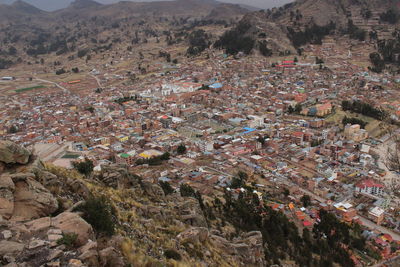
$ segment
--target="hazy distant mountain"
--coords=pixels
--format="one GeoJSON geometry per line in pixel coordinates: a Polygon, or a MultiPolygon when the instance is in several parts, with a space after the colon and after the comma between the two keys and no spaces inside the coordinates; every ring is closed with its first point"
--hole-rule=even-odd
{"type": "MultiPolygon", "coordinates": [[[[252,7],[252,6],[260,8],[269,8],[283,5],[294,0],[221,0],[221,2],[240,4],[245,6],[252,7]]],[[[40,9],[48,11],[52,11],[68,7],[74,0],[26,0],[26,2],[39,8],[40,9]]],[[[106,4],[115,3],[119,2],[121,0],[98,0],[97,2],[102,4],[106,4]]],[[[0,4],[11,4],[17,0],[0,0],[0,4]]],[[[150,2],[155,0],[131,0],[137,2],[150,2]]],[[[168,1],[166,0],[156,0],[159,1],[168,1]]],[[[208,0],[203,0],[206,1],[208,0]]]]}

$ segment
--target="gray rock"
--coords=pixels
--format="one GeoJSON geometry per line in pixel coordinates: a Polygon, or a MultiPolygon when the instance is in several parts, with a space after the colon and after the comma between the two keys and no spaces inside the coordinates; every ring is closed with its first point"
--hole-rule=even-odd
{"type": "Polygon", "coordinates": [[[12,237],[12,232],[8,230],[5,230],[1,232],[2,235],[4,239],[8,240],[9,239],[12,237]]]}
{"type": "Polygon", "coordinates": [[[209,232],[207,228],[201,227],[193,227],[181,233],[177,236],[177,240],[181,243],[203,243],[207,241],[209,237],[209,232]]]}
{"type": "Polygon", "coordinates": [[[28,249],[34,249],[36,248],[45,246],[47,243],[46,241],[38,239],[35,239],[31,241],[28,246],[28,249]]]}
{"type": "Polygon", "coordinates": [[[37,234],[35,233],[43,232],[47,231],[50,227],[51,225],[51,221],[50,217],[43,217],[38,219],[37,219],[29,221],[30,222],[25,223],[25,225],[31,232],[37,234]]]}
{"type": "Polygon", "coordinates": [[[142,187],[146,194],[155,200],[159,200],[164,198],[165,196],[165,194],[161,187],[158,185],[145,181],[142,183],[142,187]]]}
{"type": "Polygon", "coordinates": [[[0,161],[7,164],[12,164],[16,163],[23,164],[27,164],[31,155],[31,152],[25,148],[10,141],[0,141],[0,161]]]}
{"type": "Polygon", "coordinates": [[[58,258],[63,255],[63,251],[58,249],[54,249],[56,250],[51,251],[48,257],[47,258],[48,261],[51,261],[57,258],[58,258]]]}
{"type": "Polygon", "coordinates": [[[22,252],[25,246],[24,245],[24,244],[13,241],[1,240],[0,243],[0,255],[5,255],[9,254],[12,255],[16,255],[21,252],[22,252]]]}

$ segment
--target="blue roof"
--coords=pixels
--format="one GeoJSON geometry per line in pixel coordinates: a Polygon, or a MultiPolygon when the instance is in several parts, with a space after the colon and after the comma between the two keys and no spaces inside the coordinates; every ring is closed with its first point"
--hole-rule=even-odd
{"type": "Polygon", "coordinates": [[[218,89],[223,87],[223,84],[221,83],[215,83],[209,86],[209,87],[213,89],[218,89]]]}
{"type": "Polygon", "coordinates": [[[256,129],[247,127],[242,128],[245,130],[244,134],[250,133],[251,132],[256,131],[256,129]]]}

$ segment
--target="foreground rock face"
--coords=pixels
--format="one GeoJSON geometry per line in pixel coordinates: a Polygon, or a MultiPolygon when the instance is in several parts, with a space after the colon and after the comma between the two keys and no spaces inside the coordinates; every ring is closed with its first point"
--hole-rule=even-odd
{"type": "Polygon", "coordinates": [[[13,164],[17,163],[22,164],[27,164],[31,155],[30,151],[10,141],[0,141],[0,162],[2,162],[8,164],[13,164]]]}
{"type": "Polygon", "coordinates": [[[59,229],[64,233],[75,233],[77,236],[77,245],[81,246],[85,244],[90,240],[95,240],[95,238],[92,226],[82,219],[78,214],[70,212],[64,212],[52,219],[52,226],[59,229]]]}
{"type": "Polygon", "coordinates": [[[24,174],[20,174],[16,175],[12,175],[12,179],[15,185],[14,198],[14,204],[13,219],[17,220],[21,220],[34,219],[49,215],[56,211],[58,207],[58,203],[54,196],[44,187],[38,182],[34,179],[34,175],[24,174]]]}
{"type": "Polygon", "coordinates": [[[57,201],[49,191],[34,179],[35,175],[31,173],[8,174],[6,173],[0,176],[0,215],[6,219],[13,218],[13,220],[27,220],[49,215],[59,208],[57,201]]]}
{"type": "MultiPolygon", "coordinates": [[[[78,176],[75,172],[49,165],[44,166],[40,160],[24,164],[13,165],[8,163],[0,164],[3,172],[0,172],[0,265],[10,267],[52,266],[65,267],[84,267],[128,266],[127,261],[133,266],[168,266],[172,264],[167,254],[181,259],[182,266],[265,266],[263,252],[262,236],[260,232],[247,233],[230,240],[230,234],[213,229],[213,223],[207,220],[198,200],[191,197],[182,197],[177,193],[166,195],[160,186],[147,181],[142,181],[138,176],[131,174],[125,166],[111,164],[91,178],[78,176]],[[97,239],[92,226],[81,217],[80,213],[72,212],[76,206],[83,203],[90,197],[99,193],[107,197],[115,209],[116,231],[121,235],[107,236],[97,232],[101,238],[97,239]]],[[[20,148],[11,146],[16,154],[6,156],[8,162],[25,162],[20,157],[20,148]]],[[[233,231],[228,225],[224,230],[233,231]]]]}

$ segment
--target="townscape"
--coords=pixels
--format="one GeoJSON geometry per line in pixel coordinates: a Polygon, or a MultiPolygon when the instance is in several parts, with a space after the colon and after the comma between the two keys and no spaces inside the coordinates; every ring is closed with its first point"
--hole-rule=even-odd
{"type": "Polygon", "coordinates": [[[400,75],[387,72],[375,73],[365,66],[365,54],[371,52],[344,38],[325,37],[321,45],[306,44],[301,55],[285,55],[266,57],[256,54],[226,54],[224,50],[209,47],[200,56],[192,57],[183,55],[177,46],[164,47],[161,51],[147,50],[140,52],[141,62],[137,68],[138,53],[118,51],[105,55],[94,55],[86,65],[76,65],[76,71],[55,75],[43,66],[27,67],[23,71],[12,68],[0,71],[0,139],[10,141],[30,149],[45,163],[58,168],[74,169],[79,162],[92,162],[94,175],[116,164],[127,167],[129,172],[152,184],[167,184],[178,193],[185,185],[200,193],[205,201],[210,203],[228,193],[235,199],[240,199],[249,190],[259,198],[259,203],[285,215],[302,233],[306,228],[311,232],[321,221],[321,210],[334,214],[339,221],[353,226],[357,224],[368,248],[363,250],[353,249],[350,254],[355,265],[392,264],[400,255],[400,154],[399,124],[400,120],[400,75]],[[166,61],[162,53],[172,55],[173,60],[166,61]]]}

